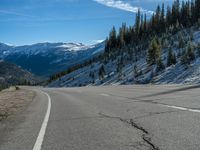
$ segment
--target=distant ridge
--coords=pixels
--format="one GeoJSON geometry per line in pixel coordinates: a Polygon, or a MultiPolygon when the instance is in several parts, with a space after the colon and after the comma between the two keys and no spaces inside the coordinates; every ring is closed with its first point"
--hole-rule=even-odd
{"type": "Polygon", "coordinates": [[[29,72],[24,70],[18,66],[15,65],[4,61],[0,60],[0,88],[9,86],[14,85],[24,84],[23,85],[35,84],[39,82],[39,78],[35,76],[29,72]]]}
{"type": "Polygon", "coordinates": [[[66,69],[76,64],[81,63],[103,52],[104,48],[104,42],[93,45],[85,45],[81,43],[65,43],[61,42],[57,43],[52,43],[47,42],[43,43],[39,43],[30,45],[18,46],[10,46],[3,43],[0,43],[0,60],[2,59],[3,60],[17,65],[22,67],[22,68],[39,76],[46,76],[46,77],[58,72],[66,69]]]}

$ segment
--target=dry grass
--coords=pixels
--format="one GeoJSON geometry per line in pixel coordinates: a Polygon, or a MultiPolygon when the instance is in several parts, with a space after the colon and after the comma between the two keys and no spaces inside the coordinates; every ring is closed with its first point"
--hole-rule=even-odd
{"type": "Polygon", "coordinates": [[[11,87],[11,88],[4,90],[0,92],[0,122],[3,119],[7,118],[8,116],[16,114],[18,112],[22,111],[25,107],[26,106],[33,100],[35,93],[33,91],[22,89],[15,87],[11,87]]]}

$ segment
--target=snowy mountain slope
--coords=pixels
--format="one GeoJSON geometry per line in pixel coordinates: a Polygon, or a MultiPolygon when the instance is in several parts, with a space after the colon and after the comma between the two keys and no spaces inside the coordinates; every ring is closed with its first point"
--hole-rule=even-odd
{"type": "Polygon", "coordinates": [[[16,64],[29,71],[37,75],[44,76],[48,76],[55,73],[63,70],[75,64],[80,63],[102,52],[103,52],[104,47],[104,43],[100,43],[95,45],[86,46],[80,43],[40,43],[32,45],[18,46],[11,46],[1,43],[0,44],[0,59],[16,64]]]}
{"type": "Polygon", "coordinates": [[[200,84],[200,28],[195,28],[191,27],[193,28],[183,30],[174,35],[170,35],[169,37],[165,38],[170,40],[166,43],[171,43],[170,46],[175,54],[177,58],[177,62],[175,65],[167,66],[167,60],[169,48],[168,46],[162,49],[162,60],[166,67],[164,70],[156,72],[156,65],[150,66],[148,65],[146,60],[147,54],[143,54],[135,61],[127,61],[122,68],[120,72],[117,70],[117,66],[118,62],[116,59],[108,62],[99,61],[74,71],[54,81],[49,84],[50,87],[69,87],[78,86],[101,85],[108,85],[131,84],[145,84],[149,83],[156,84],[200,84]],[[194,46],[195,60],[191,61],[190,64],[181,64],[181,55],[187,48],[190,42],[194,46]],[[179,40],[179,34],[183,35],[183,39],[185,40],[185,44],[184,48],[178,48],[179,40]],[[102,65],[104,66],[105,72],[103,79],[99,76],[99,72],[102,65]],[[136,74],[135,70],[137,70],[137,74],[136,74]],[[137,69],[134,67],[137,66],[137,69]]]}

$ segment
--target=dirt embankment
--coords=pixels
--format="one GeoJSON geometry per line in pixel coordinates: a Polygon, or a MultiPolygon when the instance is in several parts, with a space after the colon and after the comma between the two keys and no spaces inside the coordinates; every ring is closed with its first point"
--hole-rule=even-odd
{"type": "Polygon", "coordinates": [[[32,91],[19,88],[13,87],[8,89],[7,89],[0,92],[0,121],[6,118],[11,115],[13,115],[23,110],[33,99],[35,95],[36,94],[32,91]]]}

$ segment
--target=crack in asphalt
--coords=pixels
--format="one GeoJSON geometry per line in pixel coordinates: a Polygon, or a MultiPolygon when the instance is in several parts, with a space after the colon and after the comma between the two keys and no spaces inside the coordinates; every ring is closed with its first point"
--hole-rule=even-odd
{"type": "Polygon", "coordinates": [[[141,126],[140,126],[133,121],[133,119],[124,119],[120,118],[121,121],[131,125],[132,126],[137,129],[142,131],[143,133],[148,134],[149,134],[148,131],[141,126]]]}
{"type": "Polygon", "coordinates": [[[151,138],[144,135],[143,136],[143,140],[147,143],[152,147],[152,150],[158,150],[160,149],[156,146],[154,146],[156,145],[152,143],[151,138]]]}
{"type": "Polygon", "coordinates": [[[125,123],[139,130],[143,133],[142,136],[143,141],[147,143],[151,148],[151,150],[159,150],[159,148],[153,143],[151,137],[150,139],[150,135],[148,131],[144,128],[135,122],[134,121],[133,119],[124,119],[120,117],[110,116],[106,114],[104,114],[101,112],[99,112],[99,115],[104,117],[106,118],[113,119],[117,119],[124,123],[125,123]]]}

